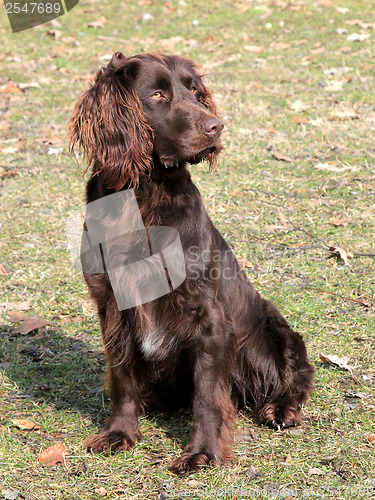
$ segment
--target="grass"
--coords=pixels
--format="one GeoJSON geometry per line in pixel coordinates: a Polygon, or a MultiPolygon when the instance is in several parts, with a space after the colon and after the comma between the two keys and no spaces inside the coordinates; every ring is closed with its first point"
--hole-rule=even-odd
{"type": "Polygon", "coordinates": [[[0,381],[0,483],[3,498],[36,499],[100,499],[255,498],[367,499],[375,497],[374,447],[365,436],[375,431],[374,383],[375,278],[374,249],[375,98],[374,29],[351,21],[370,23],[375,14],[372,2],[353,0],[347,12],[338,0],[248,1],[125,2],[85,0],[53,25],[48,24],[12,35],[5,13],[1,13],[0,40],[2,44],[0,84],[38,83],[20,92],[1,92],[0,130],[3,138],[0,154],[0,262],[7,274],[1,276],[0,381]],[[65,224],[67,217],[81,206],[84,198],[84,181],[75,160],[68,155],[66,129],[75,100],[85,90],[98,67],[117,49],[128,55],[149,50],[176,53],[199,61],[225,121],[225,148],[217,174],[211,175],[204,164],[191,168],[210,215],[263,295],[275,301],[293,326],[304,334],[310,357],[317,368],[315,393],[304,409],[303,427],[277,433],[256,425],[248,414],[238,416],[235,428],[234,461],[223,468],[212,468],[182,479],[171,475],[166,466],[187,443],[191,417],[154,414],[140,419],[144,440],[130,452],[109,458],[85,454],[84,440],[102,425],[110,410],[103,384],[104,361],[97,318],[81,276],[73,270],[66,247],[65,224]],[[26,314],[48,319],[53,324],[27,335],[14,334],[5,304],[32,301],[26,314]],[[51,467],[39,465],[38,456],[46,448],[63,440],[69,452],[64,462],[51,467]],[[352,373],[319,361],[320,353],[351,357],[352,373]],[[329,246],[338,246],[355,255],[348,265],[329,257],[329,246]],[[13,419],[27,419],[39,425],[41,430],[27,431],[15,427],[13,419]],[[362,41],[346,40],[353,32],[370,35],[362,41]],[[89,28],[87,23],[100,20],[102,28],[89,28]],[[63,148],[59,155],[48,155],[49,148],[63,148]],[[252,479],[249,467],[255,467],[259,474],[252,479]],[[290,161],[276,160],[277,155],[287,156],[290,161]],[[144,22],[145,12],[154,17],[144,22]]]}

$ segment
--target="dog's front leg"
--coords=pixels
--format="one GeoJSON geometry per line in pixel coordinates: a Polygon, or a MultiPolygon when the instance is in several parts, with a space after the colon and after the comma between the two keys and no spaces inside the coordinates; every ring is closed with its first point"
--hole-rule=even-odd
{"type": "Polygon", "coordinates": [[[191,439],[182,456],[174,460],[170,466],[170,471],[180,474],[198,470],[202,466],[211,463],[215,465],[224,463],[231,455],[230,445],[231,441],[230,430],[234,415],[234,409],[230,397],[229,389],[230,349],[225,350],[226,346],[223,338],[216,340],[206,339],[196,347],[194,355],[194,389],[193,412],[193,426],[191,439]]]}
{"type": "Polygon", "coordinates": [[[129,367],[125,365],[115,366],[110,366],[110,358],[108,355],[108,364],[107,383],[109,390],[111,402],[111,414],[104,427],[100,433],[92,435],[86,442],[87,449],[97,453],[113,454],[119,451],[125,451],[133,447],[137,439],[141,439],[141,435],[138,428],[138,416],[140,412],[140,401],[136,373],[133,367],[129,367]]]}

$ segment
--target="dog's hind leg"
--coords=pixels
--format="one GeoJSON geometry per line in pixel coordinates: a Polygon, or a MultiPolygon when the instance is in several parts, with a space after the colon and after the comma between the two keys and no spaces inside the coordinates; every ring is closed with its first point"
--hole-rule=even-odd
{"type": "Polygon", "coordinates": [[[255,413],[259,421],[272,427],[287,427],[298,425],[301,421],[301,407],[308,399],[314,387],[313,383],[314,369],[309,362],[304,342],[300,334],[292,330],[275,306],[270,302],[259,297],[259,316],[246,336],[242,337],[239,347],[236,376],[239,381],[239,388],[245,398],[245,404],[252,404],[255,413]]]}

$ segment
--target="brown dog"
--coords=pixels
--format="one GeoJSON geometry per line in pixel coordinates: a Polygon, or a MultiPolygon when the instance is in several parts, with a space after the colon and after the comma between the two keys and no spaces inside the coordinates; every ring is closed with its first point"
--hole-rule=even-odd
{"type": "MultiPolygon", "coordinates": [[[[177,56],[143,54],[128,58],[117,52],[109,64],[98,73],[94,84],[77,102],[70,125],[72,148],[77,144],[82,147],[93,172],[87,186],[87,202],[91,203],[132,188],[145,229],[116,240],[116,245],[101,245],[102,270],[90,270],[90,264],[84,266],[85,278],[97,305],[108,364],[108,386],[113,410],[103,430],[88,440],[88,448],[95,452],[113,452],[130,449],[139,437],[138,417],[143,410],[157,408],[168,410],[191,406],[193,410],[192,436],[182,455],[171,464],[171,470],[182,473],[194,470],[207,463],[224,463],[230,456],[231,428],[235,407],[252,406],[260,421],[274,427],[300,424],[300,406],[306,402],[313,389],[313,369],[307,358],[305,345],[300,335],[292,330],[273,304],[260,297],[239,266],[228,245],[209,219],[199,192],[191,180],[187,166],[208,158],[212,168],[221,149],[220,137],[223,127],[211,95],[192,62],[177,56]],[[141,234],[146,234],[149,227],[175,228],[179,236],[186,272],[183,282],[154,300],[136,302],[132,307],[119,307],[114,288],[137,294],[138,283],[147,283],[147,273],[141,264],[131,269],[124,279],[119,271],[115,287],[104,258],[116,246],[117,270],[136,260],[130,258],[128,248],[139,243],[141,234]]],[[[116,230],[132,226],[132,211],[124,208],[116,220],[116,230]]],[[[102,226],[115,225],[103,215],[102,226]]],[[[169,266],[162,260],[162,275],[169,266]]],[[[168,282],[173,282],[169,271],[168,282]]]]}

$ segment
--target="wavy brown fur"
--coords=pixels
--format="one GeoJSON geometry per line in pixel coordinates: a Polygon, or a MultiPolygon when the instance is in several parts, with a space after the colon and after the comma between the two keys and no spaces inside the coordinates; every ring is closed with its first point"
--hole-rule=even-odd
{"type": "MultiPolygon", "coordinates": [[[[274,305],[261,297],[240,268],[228,245],[209,219],[198,190],[191,180],[187,165],[207,158],[214,168],[221,148],[220,137],[222,127],[212,96],[192,62],[177,56],[139,55],[128,58],[117,52],[110,63],[97,74],[94,84],[77,102],[70,125],[72,148],[76,144],[83,149],[88,165],[92,165],[92,174],[87,186],[87,202],[93,202],[120,190],[133,188],[145,226],[167,226],[177,229],[184,253],[187,276],[180,286],[166,295],[142,305],[119,311],[107,272],[84,275],[92,296],[97,304],[108,365],[107,384],[111,399],[112,412],[103,430],[89,439],[87,445],[92,451],[109,453],[128,449],[139,439],[138,416],[142,411],[153,408],[172,410],[182,407],[193,407],[193,422],[191,439],[181,457],[176,458],[169,468],[176,473],[190,472],[210,463],[221,464],[230,458],[231,429],[235,407],[252,406],[260,421],[274,427],[300,424],[300,409],[312,392],[314,371],[307,358],[306,349],[301,336],[293,331],[274,305]]],[[[139,244],[139,234],[123,239],[121,257],[125,266],[127,257],[125,248],[139,244]]],[[[116,225],[126,227],[130,216],[124,211],[116,225]]],[[[129,290],[135,287],[135,276],[122,285],[129,290]]],[[[134,273],[146,277],[147,269],[140,264],[134,273]]]]}

